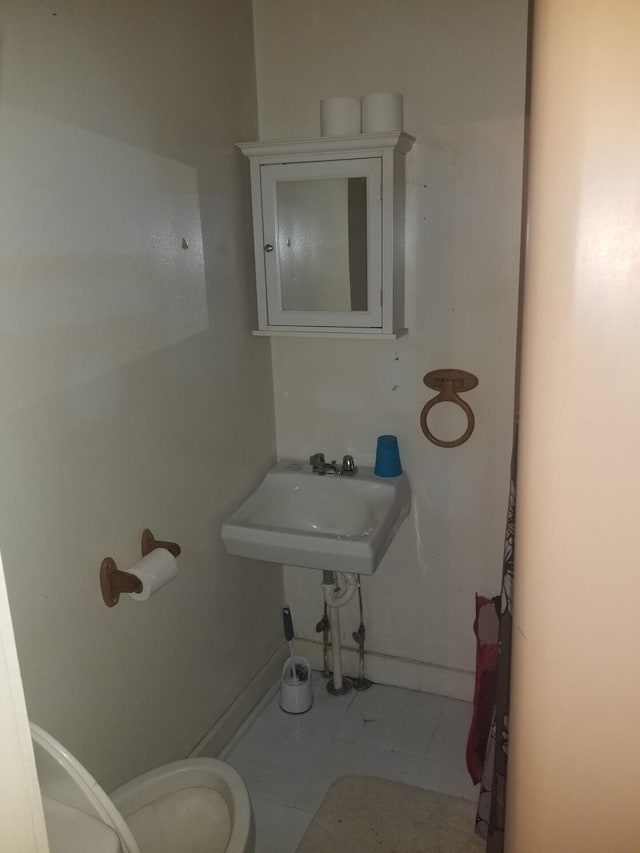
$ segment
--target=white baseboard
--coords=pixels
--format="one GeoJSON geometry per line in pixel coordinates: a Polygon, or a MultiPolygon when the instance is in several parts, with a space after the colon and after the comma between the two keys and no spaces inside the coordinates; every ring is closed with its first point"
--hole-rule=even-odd
{"type": "MultiPolygon", "coordinates": [[[[371,652],[365,652],[365,676],[377,683],[400,687],[429,693],[433,693],[467,701],[472,701],[474,693],[475,674],[469,671],[450,668],[425,662],[371,652]]],[[[308,658],[313,669],[321,670],[323,666],[322,651],[322,643],[296,638],[296,653],[308,658]]],[[[358,672],[358,654],[356,650],[342,647],[344,674],[355,678],[358,672]]]]}
{"type": "Polygon", "coordinates": [[[192,751],[189,757],[203,756],[224,758],[246,729],[257,716],[279,687],[282,668],[288,653],[287,645],[283,643],[272,655],[239,695],[192,751]]]}

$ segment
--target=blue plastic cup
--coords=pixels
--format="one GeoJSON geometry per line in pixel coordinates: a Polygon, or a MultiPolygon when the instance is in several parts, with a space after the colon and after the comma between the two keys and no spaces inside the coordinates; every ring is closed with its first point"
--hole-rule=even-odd
{"type": "Polygon", "coordinates": [[[402,467],[399,452],[398,441],[396,435],[383,435],[378,437],[377,442],[376,460],[374,471],[375,475],[382,477],[394,477],[399,476],[402,472],[402,467]]]}

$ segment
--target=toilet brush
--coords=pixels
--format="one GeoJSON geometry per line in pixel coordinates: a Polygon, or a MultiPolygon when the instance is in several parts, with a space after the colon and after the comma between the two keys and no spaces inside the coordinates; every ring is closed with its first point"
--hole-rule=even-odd
{"type": "Polygon", "coordinates": [[[284,632],[285,638],[289,645],[291,665],[292,683],[295,684],[299,684],[298,679],[293,644],[294,631],[290,608],[286,605],[283,609],[283,616],[284,632]]]}
{"type": "Polygon", "coordinates": [[[283,660],[280,691],[280,707],[284,712],[292,714],[299,714],[307,712],[313,704],[313,698],[310,663],[306,658],[295,655],[293,644],[294,633],[293,624],[290,608],[286,606],[282,610],[285,638],[289,647],[290,657],[283,660]]]}

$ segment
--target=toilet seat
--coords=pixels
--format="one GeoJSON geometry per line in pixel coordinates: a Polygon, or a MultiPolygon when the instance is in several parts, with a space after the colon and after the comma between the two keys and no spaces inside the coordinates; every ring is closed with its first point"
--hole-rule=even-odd
{"type": "MultiPolygon", "coordinates": [[[[244,782],[235,769],[220,760],[209,758],[193,758],[164,765],[134,779],[112,792],[112,801],[126,820],[132,819],[132,826],[137,835],[137,818],[145,809],[163,801],[171,808],[170,798],[186,790],[205,791],[212,795],[219,795],[224,801],[228,813],[227,838],[224,853],[253,853],[255,841],[252,810],[244,782]]],[[[183,813],[183,819],[189,817],[183,813]]]]}
{"type": "MultiPolygon", "coordinates": [[[[218,759],[204,758],[189,759],[162,766],[132,780],[119,788],[109,797],[86,769],[54,738],[35,724],[31,724],[31,732],[41,792],[45,808],[51,853],[85,853],[89,849],[94,853],[142,853],[126,819],[145,810],[161,812],[163,803],[171,805],[172,799],[187,798],[192,791],[196,800],[200,798],[200,813],[206,813],[206,804],[202,808],[202,801],[222,798],[228,817],[227,839],[222,849],[227,853],[253,853],[254,833],[251,805],[242,777],[231,767],[218,759]],[[81,836],[85,839],[81,845],[76,839],[81,836]]],[[[209,823],[214,823],[218,813],[211,812],[209,823]]],[[[208,844],[204,844],[203,851],[212,849],[208,844]]],[[[144,836],[138,835],[141,845],[144,836]]],[[[137,835],[136,825],[131,823],[137,835]]]]}
{"type": "Polygon", "coordinates": [[[37,725],[31,723],[31,733],[41,792],[42,796],[70,807],[111,827],[118,834],[123,853],[140,853],[139,848],[127,824],[105,792],[91,775],[63,745],[37,725]]]}

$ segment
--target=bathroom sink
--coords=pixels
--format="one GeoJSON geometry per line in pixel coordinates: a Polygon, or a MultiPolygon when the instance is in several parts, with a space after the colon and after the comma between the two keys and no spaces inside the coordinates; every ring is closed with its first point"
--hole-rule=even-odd
{"type": "Polygon", "coordinates": [[[253,493],[222,525],[222,538],[228,553],[263,560],[322,570],[373,574],[410,508],[411,495],[409,481],[405,474],[391,478],[381,478],[374,475],[372,468],[360,467],[355,475],[320,475],[313,472],[310,465],[296,460],[283,460],[276,464],[253,493]]]}

